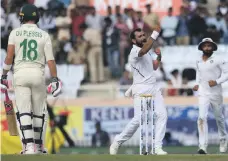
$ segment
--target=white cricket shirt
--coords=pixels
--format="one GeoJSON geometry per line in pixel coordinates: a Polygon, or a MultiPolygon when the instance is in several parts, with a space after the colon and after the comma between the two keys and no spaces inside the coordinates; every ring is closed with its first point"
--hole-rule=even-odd
{"type": "Polygon", "coordinates": [[[133,47],[131,50],[129,57],[129,61],[133,75],[133,94],[153,94],[150,92],[154,91],[154,86],[156,82],[156,77],[155,71],[153,67],[153,60],[154,54],[152,50],[151,50],[146,54],[141,57],[138,56],[139,52],[142,49],[134,44],[133,47]]]}
{"type": "Polygon", "coordinates": [[[36,68],[40,69],[44,71],[46,61],[53,60],[55,60],[54,59],[51,40],[48,33],[38,28],[37,25],[33,24],[23,24],[22,26],[13,30],[10,34],[8,42],[8,45],[15,45],[14,73],[20,69],[29,68],[36,68]]]}
{"type": "Polygon", "coordinates": [[[216,95],[221,96],[222,94],[222,90],[221,83],[222,83],[228,80],[228,62],[215,56],[211,56],[207,61],[200,60],[196,62],[197,69],[197,73],[196,80],[199,85],[199,89],[198,91],[200,96],[216,95]],[[214,80],[219,84],[213,87],[210,87],[208,81],[211,81],[209,80],[214,80]]]}

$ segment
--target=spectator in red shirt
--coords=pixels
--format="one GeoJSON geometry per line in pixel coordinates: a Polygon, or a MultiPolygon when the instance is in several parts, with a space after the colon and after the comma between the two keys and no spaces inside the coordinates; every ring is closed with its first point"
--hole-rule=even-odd
{"type": "Polygon", "coordinates": [[[120,33],[120,40],[119,44],[120,56],[120,61],[121,69],[124,69],[124,65],[125,59],[124,61],[125,55],[124,57],[125,53],[125,49],[129,46],[128,40],[128,36],[130,32],[129,28],[128,27],[124,21],[123,22],[123,18],[121,14],[117,14],[117,21],[115,25],[116,28],[119,29],[120,33]]]}
{"type": "Polygon", "coordinates": [[[72,17],[72,28],[73,38],[73,42],[74,40],[75,42],[77,37],[81,37],[83,33],[82,32],[79,28],[81,24],[85,23],[85,15],[82,10],[84,9],[81,7],[77,7],[77,8],[73,10],[72,17]]]}

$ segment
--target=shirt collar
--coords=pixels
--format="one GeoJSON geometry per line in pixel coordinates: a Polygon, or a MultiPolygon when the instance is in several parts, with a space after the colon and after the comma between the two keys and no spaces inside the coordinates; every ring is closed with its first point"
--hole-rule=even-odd
{"type": "Polygon", "coordinates": [[[133,48],[141,50],[141,48],[134,44],[133,47],[133,48]]]}
{"type": "Polygon", "coordinates": [[[37,25],[35,24],[24,24],[21,26],[26,27],[37,27],[37,25]]]}
{"type": "MultiPolygon", "coordinates": [[[[207,59],[206,61],[210,60],[214,58],[213,54],[212,56],[207,59]]],[[[201,55],[200,61],[203,62],[204,62],[203,59],[203,57],[201,55]]]]}

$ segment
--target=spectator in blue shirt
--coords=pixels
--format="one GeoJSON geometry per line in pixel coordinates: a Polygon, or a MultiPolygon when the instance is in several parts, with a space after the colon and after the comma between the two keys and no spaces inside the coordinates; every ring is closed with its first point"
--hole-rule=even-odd
{"type": "Polygon", "coordinates": [[[180,15],[178,17],[177,35],[177,40],[176,38],[177,45],[189,45],[189,35],[188,24],[188,20],[185,9],[183,6],[180,9],[180,15]]]}

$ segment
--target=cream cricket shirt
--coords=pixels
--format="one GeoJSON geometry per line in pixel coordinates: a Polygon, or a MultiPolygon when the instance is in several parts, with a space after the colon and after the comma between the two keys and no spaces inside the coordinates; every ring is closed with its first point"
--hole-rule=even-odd
{"type": "Polygon", "coordinates": [[[151,50],[146,54],[141,57],[138,57],[138,54],[141,49],[141,48],[135,45],[133,45],[133,47],[130,53],[129,58],[129,62],[131,66],[131,70],[133,73],[133,94],[152,94],[154,90],[155,89],[150,89],[155,87],[151,86],[156,83],[155,71],[153,68],[153,64],[154,54],[152,50],[151,50]]]}
{"type": "Polygon", "coordinates": [[[196,65],[197,67],[197,76],[196,80],[199,85],[199,95],[203,96],[212,95],[222,95],[222,90],[221,83],[222,83],[228,80],[228,62],[221,58],[215,57],[217,56],[212,56],[206,61],[201,60],[197,61],[196,65]],[[208,83],[209,80],[216,80],[216,81],[218,85],[214,86],[215,87],[210,87],[208,83]]]}
{"type": "Polygon", "coordinates": [[[54,60],[52,48],[52,44],[49,36],[46,32],[38,28],[37,25],[33,24],[23,24],[22,26],[18,28],[13,30],[10,34],[9,38],[8,45],[15,45],[15,56],[14,63],[15,61],[14,68],[14,72],[15,72],[20,69],[29,68],[39,68],[44,71],[46,61],[53,60],[54,60]]]}

